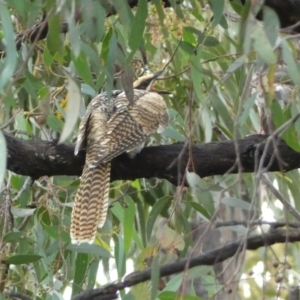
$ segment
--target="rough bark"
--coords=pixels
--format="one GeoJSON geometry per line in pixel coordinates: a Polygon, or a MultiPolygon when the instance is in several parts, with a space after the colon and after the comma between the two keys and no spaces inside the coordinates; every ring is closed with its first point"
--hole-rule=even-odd
{"type": "MultiPolygon", "coordinates": [[[[189,164],[189,169],[202,177],[226,174],[224,173],[251,172],[256,170],[261,157],[265,153],[263,166],[269,171],[287,171],[300,168],[300,153],[293,150],[282,140],[268,142],[268,135],[251,135],[236,142],[232,140],[193,145],[190,150],[181,143],[149,147],[144,148],[134,159],[130,159],[126,153],[112,160],[112,168],[111,181],[118,180],[133,180],[137,178],[150,178],[154,177],[168,180],[176,185],[189,164]],[[239,156],[235,153],[237,148],[239,156]]],[[[42,176],[69,175],[80,175],[84,164],[85,153],[81,152],[78,156],[73,156],[74,146],[39,140],[25,140],[14,137],[4,132],[6,140],[8,153],[7,158],[7,169],[21,175],[26,175],[36,179],[42,176]]]]}

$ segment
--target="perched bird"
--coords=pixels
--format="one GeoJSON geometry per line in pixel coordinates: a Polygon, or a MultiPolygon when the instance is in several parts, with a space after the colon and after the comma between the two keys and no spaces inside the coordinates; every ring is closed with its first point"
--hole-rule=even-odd
{"type": "Polygon", "coordinates": [[[82,149],[86,149],[86,158],[80,185],[75,198],[75,202],[72,213],[71,224],[71,237],[72,243],[93,242],[95,238],[97,227],[102,227],[106,219],[108,204],[110,178],[111,160],[125,151],[132,157],[142,149],[147,138],[156,132],[160,132],[167,126],[168,118],[166,105],[161,95],[151,89],[152,82],[162,73],[145,75],[133,83],[133,101],[128,100],[124,91],[113,91],[109,99],[106,93],[102,93],[95,97],[88,106],[86,113],[82,120],[79,128],[75,150],[75,156],[82,149]]]}

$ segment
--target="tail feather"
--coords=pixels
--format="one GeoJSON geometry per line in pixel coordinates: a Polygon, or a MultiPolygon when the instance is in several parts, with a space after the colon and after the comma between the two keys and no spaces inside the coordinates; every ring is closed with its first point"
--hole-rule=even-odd
{"type": "Polygon", "coordinates": [[[71,222],[71,237],[72,243],[80,243],[84,242],[93,243],[98,226],[102,227],[106,219],[108,204],[111,162],[101,164],[94,168],[89,167],[89,165],[85,163],[80,185],[75,198],[75,204],[73,208],[71,222]]]}

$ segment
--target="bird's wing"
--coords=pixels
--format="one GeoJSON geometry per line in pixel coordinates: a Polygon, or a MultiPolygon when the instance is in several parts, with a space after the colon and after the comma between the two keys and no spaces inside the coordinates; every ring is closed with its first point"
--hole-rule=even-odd
{"type": "Polygon", "coordinates": [[[92,164],[92,166],[97,166],[98,164],[107,162],[124,152],[131,151],[145,142],[146,138],[157,131],[160,121],[166,112],[166,107],[163,98],[158,94],[140,90],[134,90],[134,105],[130,105],[124,93],[121,94],[116,98],[115,103],[116,111],[108,121],[105,134],[99,146],[97,159],[92,164]]]}
{"type": "Polygon", "coordinates": [[[90,126],[89,125],[91,118],[92,115],[95,110],[103,110],[103,114],[104,112],[104,105],[105,99],[101,94],[99,95],[98,95],[91,101],[86,110],[86,112],[83,118],[80,123],[77,135],[77,138],[75,148],[75,152],[74,150],[75,155],[77,155],[79,151],[85,148],[87,143],[87,141],[88,131],[90,126]]]}

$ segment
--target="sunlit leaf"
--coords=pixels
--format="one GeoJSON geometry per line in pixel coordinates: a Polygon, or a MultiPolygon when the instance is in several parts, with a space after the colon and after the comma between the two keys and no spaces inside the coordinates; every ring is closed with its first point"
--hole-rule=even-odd
{"type": "Polygon", "coordinates": [[[169,227],[165,224],[165,225],[159,228],[156,234],[156,236],[158,240],[161,247],[166,251],[174,252],[178,251],[182,251],[184,248],[185,243],[183,237],[180,235],[174,230],[169,227]]]}
{"type": "Polygon", "coordinates": [[[36,210],[34,207],[34,209],[26,208],[21,208],[12,206],[11,208],[11,212],[14,216],[19,217],[25,217],[33,215],[36,210]]]}
{"type": "Polygon", "coordinates": [[[80,90],[75,82],[69,76],[68,91],[68,102],[66,112],[64,128],[60,137],[59,143],[61,143],[65,141],[73,131],[75,126],[77,123],[77,119],[79,115],[81,100],[81,95],[80,90]]]}

